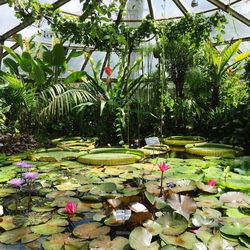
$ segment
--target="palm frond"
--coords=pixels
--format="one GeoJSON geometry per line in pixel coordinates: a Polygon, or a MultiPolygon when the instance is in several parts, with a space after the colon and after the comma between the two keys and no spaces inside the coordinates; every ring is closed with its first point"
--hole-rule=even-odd
{"type": "Polygon", "coordinates": [[[94,98],[90,92],[84,89],[70,87],[63,84],[57,84],[52,86],[51,86],[40,94],[41,103],[41,108],[39,114],[39,118],[42,120],[47,119],[51,120],[55,118],[59,118],[60,117],[69,115],[76,106],[83,103],[90,102],[94,100],[94,98]]]}

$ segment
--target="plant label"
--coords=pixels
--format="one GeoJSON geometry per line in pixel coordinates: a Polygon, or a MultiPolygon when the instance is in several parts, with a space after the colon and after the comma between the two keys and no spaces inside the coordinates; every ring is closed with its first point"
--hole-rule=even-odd
{"type": "Polygon", "coordinates": [[[129,220],[129,219],[131,216],[131,210],[117,210],[113,211],[113,214],[115,218],[117,221],[120,220],[129,220]]]}
{"type": "Polygon", "coordinates": [[[145,141],[147,145],[153,145],[160,144],[160,141],[158,137],[147,137],[149,138],[145,138],[145,141]]]}

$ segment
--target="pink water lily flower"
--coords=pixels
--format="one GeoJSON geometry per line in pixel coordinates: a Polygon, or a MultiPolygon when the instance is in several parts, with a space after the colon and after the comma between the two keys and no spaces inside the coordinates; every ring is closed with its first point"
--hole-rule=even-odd
{"type": "Polygon", "coordinates": [[[21,162],[16,162],[15,165],[18,166],[25,168],[32,168],[33,166],[33,164],[30,164],[24,161],[19,161],[21,162]]]}
{"type": "Polygon", "coordinates": [[[170,169],[170,165],[169,167],[165,162],[160,162],[162,163],[158,164],[158,166],[162,172],[164,172],[170,169]]]}
{"type": "Polygon", "coordinates": [[[23,174],[23,176],[24,178],[29,180],[33,180],[38,177],[38,173],[34,172],[27,172],[23,174]]]}
{"type": "Polygon", "coordinates": [[[13,187],[17,187],[15,188],[20,187],[22,187],[20,186],[26,182],[22,179],[20,178],[13,178],[15,179],[11,179],[8,183],[9,184],[13,187]]]}
{"type": "Polygon", "coordinates": [[[208,185],[211,186],[215,186],[217,182],[216,181],[215,179],[211,179],[208,181],[208,185]]]}
{"type": "Polygon", "coordinates": [[[68,201],[64,209],[64,212],[71,215],[75,214],[77,209],[77,205],[74,204],[76,203],[69,201],[68,201]]]}

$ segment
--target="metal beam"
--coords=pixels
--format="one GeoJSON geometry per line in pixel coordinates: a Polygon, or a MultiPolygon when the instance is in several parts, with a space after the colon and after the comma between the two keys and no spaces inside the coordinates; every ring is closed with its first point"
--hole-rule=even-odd
{"type": "Polygon", "coordinates": [[[154,19],[154,12],[151,0],[147,0],[149,9],[149,12],[152,19],[154,19]]]}
{"type": "Polygon", "coordinates": [[[185,16],[187,16],[188,12],[188,11],[185,7],[181,2],[180,0],[173,0],[173,1],[185,16]]]}
{"type": "Polygon", "coordinates": [[[1,45],[5,44],[2,42],[0,42],[0,68],[1,70],[1,66],[3,55],[3,47],[1,45]]]}
{"type": "Polygon", "coordinates": [[[213,4],[224,11],[228,13],[234,17],[238,20],[247,25],[248,26],[250,26],[250,20],[244,16],[242,15],[238,12],[231,8],[230,5],[227,5],[221,2],[222,1],[214,0],[206,0],[209,2],[213,4]]]}
{"type": "MultiPolygon", "coordinates": [[[[8,39],[8,38],[22,30],[32,24],[35,20],[33,17],[29,17],[25,19],[24,22],[15,27],[4,34],[2,36],[4,40],[8,39]]],[[[54,10],[60,7],[66,3],[70,1],[71,0],[59,0],[57,1],[53,4],[51,5],[53,6],[52,9],[54,10]]]]}

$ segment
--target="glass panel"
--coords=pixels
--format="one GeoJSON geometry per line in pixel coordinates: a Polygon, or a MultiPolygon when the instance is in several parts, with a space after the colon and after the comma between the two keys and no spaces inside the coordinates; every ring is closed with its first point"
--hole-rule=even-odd
{"type": "Polygon", "coordinates": [[[151,0],[152,2],[153,7],[154,11],[155,19],[161,19],[177,17],[183,16],[183,14],[179,9],[174,3],[172,0],[151,0]]]}
{"type": "MultiPolygon", "coordinates": [[[[95,51],[97,52],[93,52],[91,56],[93,58],[95,65],[100,59],[102,63],[103,63],[106,53],[107,52],[103,52],[95,51]]],[[[89,60],[84,70],[90,74],[91,75],[93,75],[92,69],[89,60]]]]}
{"type": "Polygon", "coordinates": [[[128,0],[126,5],[123,19],[126,20],[141,20],[149,14],[149,11],[147,1],[141,0],[128,0]]]}
{"type": "Polygon", "coordinates": [[[65,12],[68,13],[69,13],[80,16],[83,12],[82,11],[82,2],[81,4],[79,0],[72,0],[70,1],[61,7],[60,6],[60,10],[65,12]]]}
{"type": "Polygon", "coordinates": [[[51,4],[57,1],[58,0],[39,0],[39,3],[47,3],[51,4]]]}
{"type": "Polygon", "coordinates": [[[2,35],[18,25],[19,23],[20,25],[20,21],[15,17],[15,13],[14,8],[9,7],[6,3],[5,5],[0,6],[0,14],[1,12],[0,19],[0,35],[2,35]]]}
{"type": "Polygon", "coordinates": [[[244,52],[250,50],[250,42],[249,41],[247,42],[242,42],[240,46],[241,51],[244,52]]]}
{"type": "Polygon", "coordinates": [[[249,19],[250,19],[250,1],[248,0],[244,0],[231,6],[232,8],[233,9],[239,13],[243,15],[249,19]]]}
{"type": "Polygon", "coordinates": [[[198,6],[194,7],[191,6],[191,4],[192,0],[183,0],[181,1],[184,6],[188,11],[188,12],[195,13],[201,12],[214,9],[217,8],[216,6],[207,1],[202,0],[201,2],[201,0],[197,0],[198,4],[198,6]]]}

